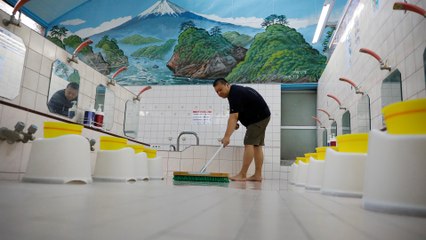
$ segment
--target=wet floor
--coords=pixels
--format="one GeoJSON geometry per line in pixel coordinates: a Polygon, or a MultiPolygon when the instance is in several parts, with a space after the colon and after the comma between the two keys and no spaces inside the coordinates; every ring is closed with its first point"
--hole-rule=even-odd
{"type": "Polygon", "coordinates": [[[385,240],[400,239],[426,239],[426,218],[407,217],[370,212],[362,209],[361,199],[326,196],[314,191],[308,191],[288,185],[286,181],[242,182],[231,182],[225,186],[205,185],[175,185],[171,179],[163,181],[154,181],[127,183],[96,182],[92,184],[43,184],[0,181],[0,239],[44,239],[188,239],[295,239],[299,240],[326,239],[381,239],[385,240]]]}

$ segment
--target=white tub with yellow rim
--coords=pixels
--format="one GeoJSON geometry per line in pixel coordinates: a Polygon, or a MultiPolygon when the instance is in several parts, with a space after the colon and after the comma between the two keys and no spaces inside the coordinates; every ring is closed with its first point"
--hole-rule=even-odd
{"type": "Polygon", "coordinates": [[[426,134],[426,98],[419,99],[415,99],[391,104],[383,108],[382,110],[388,133],[393,134],[426,134]]]}
{"type": "Polygon", "coordinates": [[[321,190],[321,194],[348,197],[362,197],[363,191],[365,164],[367,154],[363,153],[358,153],[338,152],[330,148],[326,149],[326,155],[323,179],[321,190]]]}
{"type": "Polygon", "coordinates": [[[409,215],[426,216],[426,150],[426,135],[398,135],[372,130],[370,133],[369,152],[367,157],[364,187],[363,207],[369,210],[392,213],[409,215]]]}
{"type": "Polygon", "coordinates": [[[323,160],[319,160],[315,158],[315,157],[319,156],[316,154],[315,155],[311,155],[308,169],[306,185],[305,188],[309,190],[320,190],[322,186],[323,177],[324,175],[325,161],[323,160]]]}

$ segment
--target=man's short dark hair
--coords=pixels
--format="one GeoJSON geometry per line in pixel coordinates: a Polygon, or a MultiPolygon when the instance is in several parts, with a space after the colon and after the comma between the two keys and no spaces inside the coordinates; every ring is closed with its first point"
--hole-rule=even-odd
{"type": "Polygon", "coordinates": [[[76,90],[79,90],[79,84],[75,82],[72,82],[68,84],[67,87],[68,89],[68,87],[76,90]]]}
{"type": "Polygon", "coordinates": [[[219,83],[224,85],[229,84],[227,80],[224,78],[217,78],[213,83],[213,87],[217,86],[219,83]]]}

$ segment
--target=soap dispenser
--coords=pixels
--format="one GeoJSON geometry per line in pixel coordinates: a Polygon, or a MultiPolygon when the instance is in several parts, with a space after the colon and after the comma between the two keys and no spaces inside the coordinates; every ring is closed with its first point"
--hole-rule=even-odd
{"type": "Polygon", "coordinates": [[[102,128],[103,124],[104,114],[102,111],[102,104],[99,104],[98,107],[97,112],[96,110],[95,115],[94,126],[102,128]]]}
{"type": "Polygon", "coordinates": [[[72,102],[72,106],[68,111],[68,116],[70,119],[74,119],[75,115],[76,117],[77,107],[77,101],[72,101],[71,104],[72,102]]]}
{"type": "Polygon", "coordinates": [[[86,109],[84,113],[84,119],[83,124],[87,126],[93,126],[95,117],[95,111],[93,107],[93,105],[89,105],[86,109]]]}

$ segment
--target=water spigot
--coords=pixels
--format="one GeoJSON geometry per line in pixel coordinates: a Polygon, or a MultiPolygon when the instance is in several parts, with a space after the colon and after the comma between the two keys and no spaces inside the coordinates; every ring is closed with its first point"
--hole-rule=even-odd
{"type": "Polygon", "coordinates": [[[5,19],[2,20],[3,24],[7,27],[10,24],[20,27],[21,17],[21,12],[19,12],[19,17],[17,20],[14,15],[11,15],[9,20],[5,19]]]}
{"type": "Polygon", "coordinates": [[[15,132],[20,133],[22,133],[24,128],[25,128],[25,124],[23,122],[19,121],[20,122],[17,122],[14,128],[15,128],[15,132]]]}
{"type": "Polygon", "coordinates": [[[35,138],[33,134],[38,130],[37,126],[33,124],[29,126],[27,130],[27,133],[23,133],[23,137],[21,141],[24,143],[27,143],[30,139],[32,142],[35,138]]]}
{"type": "Polygon", "coordinates": [[[96,140],[94,139],[85,138],[89,141],[90,149],[90,151],[95,151],[94,145],[96,144],[96,140]]]}
{"type": "Polygon", "coordinates": [[[7,26],[10,24],[15,25],[19,27],[20,27],[21,17],[21,13],[20,9],[30,0],[19,0],[15,5],[9,20],[3,19],[3,21],[2,21],[5,26],[7,26]],[[19,12],[19,16],[17,20],[15,17],[16,12],[17,12],[19,12]]]}
{"type": "Polygon", "coordinates": [[[376,59],[379,63],[380,65],[380,69],[382,70],[386,70],[391,71],[392,69],[392,67],[388,65],[387,60],[384,61],[378,54],[371,50],[366,48],[361,48],[359,51],[359,52],[367,54],[371,56],[376,59]]]}
{"type": "Polygon", "coordinates": [[[139,92],[137,96],[133,98],[133,101],[140,101],[140,97],[142,93],[148,90],[152,89],[152,88],[151,86],[147,86],[145,87],[139,92]]]}
{"type": "Polygon", "coordinates": [[[93,41],[89,39],[87,39],[78,46],[73,53],[72,56],[67,58],[67,62],[70,63],[71,61],[75,63],[78,63],[77,59],[76,59],[79,52],[84,48],[89,45],[93,43],[93,41]]]}
{"type": "Polygon", "coordinates": [[[356,94],[360,94],[364,95],[364,93],[361,89],[360,86],[357,85],[352,81],[346,78],[342,77],[340,77],[339,80],[347,83],[351,85],[355,90],[356,94]]]}
{"type": "Polygon", "coordinates": [[[335,96],[331,94],[327,94],[327,97],[329,97],[336,101],[336,102],[339,106],[339,109],[342,110],[346,110],[346,108],[342,106],[341,101],[335,96]]]}
{"type": "Polygon", "coordinates": [[[395,2],[393,6],[393,10],[404,10],[404,12],[405,12],[409,11],[414,12],[421,15],[422,16],[426,18],[426,10],[420,7],[413,4],[406,3],[408,2],[406,1],[402,2],[395,2]]]}
{"type": "Polygon", "coordinates": [[[6,140],[7,143],[12,144],[16,142],[22,141],[23,137],[23,132],[22,132],[25,127],[25,124],[22,122],[17,122],[14,128],[14,130],[9,129],[5,127],[0,128],[0,140],[6,140]]]}
{"type": "Polygon", "coordinates": [[[322,109],[316,109],[326,114],[327,115],[329,120],[334,121],[334,117],[333,119],[331,116],[326,110],[322,109]]]}
{"type": "Polygon", "coordinates": [[[111,78],[111,80],[107,82],[108,87],[110,85],[115,86],[116,80],[115,82],[115,77],[122,72],[128,69],[126,68],[128,67],[124,66],[122,67],[115,72],[111,78]]]}

